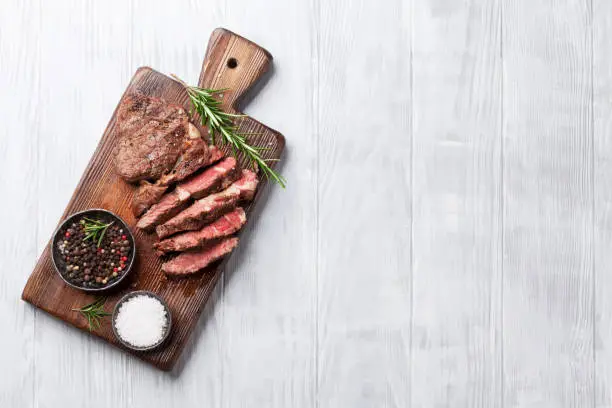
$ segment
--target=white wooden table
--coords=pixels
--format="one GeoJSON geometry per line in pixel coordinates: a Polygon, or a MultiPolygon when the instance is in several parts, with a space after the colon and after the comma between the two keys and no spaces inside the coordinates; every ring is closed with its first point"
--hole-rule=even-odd
{"type": "Polygon", "coordinates": [[[333,408],[376,407],[612,407],[612,17],[611,0],[252,0],[164,1],[1,0],[0,5],[0,209],[0,408],[328,407],[333,408]],[[196,82],[209,35],[216,26],[225,26],[269,48],[275,58],[275,73],[246,111],[287,136],[288,148],[283,173],[290,183],[286,192],[272,187],[249,241],[240,247],[193,337],[180,373],[164,374],[33,309],[19,300],[23,285],[63,211],[126,84],[137,67],[144,65],[196,82]]]}

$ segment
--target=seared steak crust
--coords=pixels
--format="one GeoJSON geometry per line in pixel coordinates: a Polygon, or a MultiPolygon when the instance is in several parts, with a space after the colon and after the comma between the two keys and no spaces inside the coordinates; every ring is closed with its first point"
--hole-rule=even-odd
{"type": "Polygon", "coordinates": [[[186,148],[185,143],[188,138],[188,125],[189,119],[186,111],[179,105],[170,104],[159,98],[150,97],[139,93],[126,95],[119,108],[117,118],[117,126],[119,134],[119,139],[115,154],[115,165],[117,173],[128,182],[149,179],[156,180],[173,169],[178,159],[186,148]]]}

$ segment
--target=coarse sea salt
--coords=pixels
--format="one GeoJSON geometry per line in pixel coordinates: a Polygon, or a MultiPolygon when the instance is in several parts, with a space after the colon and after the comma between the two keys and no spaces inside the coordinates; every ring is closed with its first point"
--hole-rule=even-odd
{"type": "Polygon", "coordinates": [[[144,294],[140,294],[129,298],[121,304],[114,322],[117,333],[121,339],[133,346],[138,347],[149,347],[154,345],[161,341],[167,329],[168,323],[168,318],[165,307],[159,300],[151,296],[144,294]]]}

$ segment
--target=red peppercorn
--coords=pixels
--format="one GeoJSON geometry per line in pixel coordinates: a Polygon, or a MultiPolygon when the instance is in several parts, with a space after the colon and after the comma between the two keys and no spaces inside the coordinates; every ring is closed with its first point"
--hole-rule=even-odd
{"type": "Polygon", "coordinates": [[[127,262],[127,257],[125,256],[124,255],[121,259],[121,261],[125,262],[126,260],[127,262]]]}
{"type": "Polygon", "coordinates": [[[65,235],[66,238],[69,238],[70,237],[70,233],[68,232],[66,232],[65,235]]]}
{"type": "Polygon", "coordinates": [[[124,241],[125,239],[126,241],[127,237],[126,235],[122,235],[121,237],[124,241]]]}
{"type": "Polygon", "coordinates": [[[118,268],[116,267],[112,269],[114,270],[112,271],[117,272],[118,270],[118,268]]]}

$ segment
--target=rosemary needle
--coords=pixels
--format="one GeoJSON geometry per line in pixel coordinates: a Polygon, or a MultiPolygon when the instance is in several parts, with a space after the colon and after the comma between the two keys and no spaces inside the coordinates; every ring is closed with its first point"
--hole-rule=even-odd
{"type": "Polygon", "coordinates": [[[91,219],[85,216],[81,221],[83,227],[86,234],[84,241],[91,239],[97,244],[97,247],[100,247],[103,237],[107,230],[114,222],[104,223],[98,220],[91,219]]]}
{"type": "Polygon", "coordinates": [[[243,153],[249,164],[255,169],[259,168],[267,178],[271,179],[285,189],[286,181],[283,176],[276,172],[268,165],[267,161],[274,161],[264,159],[261,154],[266,148],[254,146],[250,145],[247,140],[248,133],[243,133],[239,132],[239,127],[235,125],[234,120],[245,116],[224,112],[221,107],[221,102],[217,96],[228,89],[222,89],[214,90],[201,88],[188,85],[174,74],[171,74],[173,78],[183,85],[187,92],[192,106],[192,113],[197,112],[200,116],[202,125],[208,128],[212,143],[215,144],[215,136],[220,135],[220,145],[229,145],[234,153],[240,152],[243,153]]]}
{"type": "Polygon", "coordinates": [[[88,323],[89,330],[92,331],[100,328],[101,324],[101,319],[106,316],[112,315],[104,310],[105,298],[100,297],[93,302],[80,308],[75,308],[71,309],[72,311],[79,312],[87,319],[88,323]]]}

